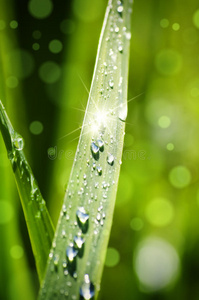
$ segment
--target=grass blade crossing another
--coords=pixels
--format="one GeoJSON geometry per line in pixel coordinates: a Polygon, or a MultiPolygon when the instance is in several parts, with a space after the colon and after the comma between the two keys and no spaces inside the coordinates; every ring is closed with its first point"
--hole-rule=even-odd
{"type": "Polygon", "coordinates": [[[113,0],[108,3],[101,35],[90,93],[79,142],[67,190],[55,235],[53,246],[50,252],[46,275],[40,293],[39,299],[63,299],[67,296],[71,299],[92,299],[96,297],[99,291],[102,272],[111,227],[116,195],[121,162],[125,124],[127,113],[127,93],[130,34],[130,21],[132,1],[119,1],[113,0]]]}
{"type": "Polygon", "coordinates": [[[24,143],[23,139],[14,129],[6,113],[1,101],[0,102],[0,126],[2,134],[7,150],[8,154],[13,170],[18,188],[22,204],[27,225],[35,259],[39,278],[41,281],[43,278],[45,269],[48,255],[50,250],[51,245],[54,234],[54,230],[45,202],[42,197],[39,189],[30,167],[27,161],[23,152],[24,143]]]}

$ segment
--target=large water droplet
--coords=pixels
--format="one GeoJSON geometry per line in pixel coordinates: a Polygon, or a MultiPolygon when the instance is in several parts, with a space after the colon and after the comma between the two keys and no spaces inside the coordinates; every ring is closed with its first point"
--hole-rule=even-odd
{"type": "Polygon", "coordinates": [[[78,253],[79,252],[75,249],[73,244],[71,244],[67,247],[66,252],[66,256],[68,264],[68,272],[72,277],[76,270],[76,257],[78,253]]]}
{"type": "Polygon", "coordinates": [[[127,104],[125,103],[121,103],[123,104],[120,104],[118,116],[121,121],[125,122],[127,117],[127,104]]]}
{"type": "Polygon", "coordinates": [[[76,256],[77,256],[78,252],[74,247],[74,246],[72,243],[71,245],[67,247],[66,252],[66,256],[69,263],[73,262],[74,261],[76,256]]]}
{"type": "Polygon", "coordinates": [[[123,8],[122,4],[121,6],[120,4],[117,9],[118,12],[120,16],[122,16],[123,8]]]}
{"type": "Polygon", "coordinates": [[[97,160],[99,159],[99,148],[93,141],[91,144],[91,152],[94,159],[97,160]]]}
{"type": "Polygon", "coordinates": [[[24,147],[24,141],[22,137],[18,134],[17,133],[13,140],[13,144],[15,149],[19,151],[23,149],[24,147]]]}
{"type": "Polygon", "coordinates": [[[124,86],[124,84],[123,77],[120,77],[120,81],[119,83],[120,89],[118,91],[118,100],[119,98],[118,104],[119,102],[118,111],[118,116],[121,121],[125,122],[127,117],[127,110],[128,112],[127,102],[126,98],[123,95],[122,90],[123,90],[122,86],[124,86]]]}
{"type": "Polygon", "coordinates": [[[76,213],[77,219],[78,224],[81,229],[83,233],[86,233],[88,229],[89,221],[89,216],[86,212],[84,208],[85,207],[79,207],[76,213]]]}
{"type": "Polygon", "coordinates": [[[85,240],[80,236],[75,236],[74,239],[75,246],[79,249],[81,249],[82,248],[84,243],[85,243],[85,240]]]}
{"type": "Polygon", "coordinates": [[[102,140],[98,139],[96,143],[99,148],[99,149],[102,153],[104,150],[104,142],[102,140]]]}
{"type": "Polygon", "coordinates": [[[114,156],[111,154],[110,153],[107,157],[107,160],[108,164],[112,166],[114,163],[114,156]]]}
{"type": "Polygon", "coordinates": [[[80,236],[75,236],[74,239],[74,243],[75,249],[76,247],[78,251],[78,255],[81,259],[82,256],[83,258],[84,248],[85,239],[80,236]]]}
{"type": "Polygon", "coordinates": [[[80,300],[90,300],[94,299],[95,291],[95,289],[93,283],[91,282],[88,274],[85,274],[84,277],[84,281],[81,287],[80,288],[80,300]]]}

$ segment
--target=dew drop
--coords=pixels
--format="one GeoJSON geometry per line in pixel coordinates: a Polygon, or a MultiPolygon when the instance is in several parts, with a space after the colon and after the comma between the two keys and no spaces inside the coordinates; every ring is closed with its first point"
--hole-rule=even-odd
{"type": "Polygon", "coordinates": [[[88,229],[89,221],[89,216],[86,212],[84,208],[85,207],[79,207],[76,213],[77,221],[79,226],[83,233],[86,233],[88,229]]]}
{"type": "Polygon", "coordinates": [[[114,84],[113,80],[109,80],[109,86],[113,89],[114,84]]]}
{"type": "Polygon", "coordinates": [[[110,153],[107,157],[107,161],[109,165],[113,166],[114,162],[114,156],[111,154],[110,153]]]}
{"type": "Polygon", "coordinates": [[[99,165],[97,168],[98,175],[99,174],[101,177],[102,173],[102,169],[99,165]]]}
{"type": "Polygon", "coordinates": [[[130,32],[126,32],[126,34],[125,35],[127,40],[130,40],[131,38],[131,33],[130,32]]]}
{"type": "Polygon", "coordinates": [[[66,256],[68,264],[68,272],[72,277],[75,272],[76,270],[76,257],[78,253],[79,252],[75,249],[73,244],[71,244],[67,247],[66,252],[66,256]]]}
{"type": "Polygon", "coordinates": [[[102,153],[104,150],[104,142],[102,140],[98,139],[96,143],[99,148],[99,149],[102,153]]]}
{"type": "Polygon", "coordinates": [[[53,260],[54,266],[55,271],[57,272],[58,270],[59,256],[57,255],[55,255],[53,260]]]}
{"type": "Polygon", "coordinates": [[[118,116],[121,121],[125,122],[127,117],[127,104],[126,103],[124,104],[120,104],[118,116]]]}
{"type": "Polygon", "coordinates": [[[24,147],[24,142],[22,137],[18,134],[17,133],[13,140],[14,148],[19,151],[23,149],[24,147]]]}
{"type": "Polygon", "coordinates": [[[75,236],[74,239],[74,244],[77,249],[82,249],[83,245],[84,245],[85,241],[81,236],[75,236]]]}
{"type": "Polygon", "coordinates": [[[122,4],[121,6],[120,4],[117,9],[118,12],[120,16],[122,16],[123,8],[122,4]]]}
{"type": "Polygon", "coordinates": [[[63,204],[62,209],[62,211],[64,214],[65,215],[67,211],[66,206],[67,205],[63,204]]]}
{"type": "Polygon", "coordinates": [[[91,282],[88,274],[85,274],[84,277],[84,281],[81,287],[80,288],[80,300],[90,300],[94,299],[95,291],[95,289],[93,283],[91,282]]]}
{"type": "Polygon", "coordinates": [[[99,159],[99,148],[93,141],[91,144],[91,152],[94,159],[97,160],[99,159]]]}
{"type": "Polygon", "coordinates": [[[75,259],[78,253],[79,252],[75,249],[73,244],[71,244],[71,245],[67,247],[66,252],[66,256],[69,263],[73,262],[75,259]]]}
{"type": "Polygon", "coordinates": [[[96,221],[100,221],[101,220],[101,216],[100,213],[97,213],[96,219],[98,220],[96,221]]]}
{"type": "Polygon", "coordinates": [[[118,51],[121,53],[123,53],[123,46],[121,45],[118,46],[118,51]]]}

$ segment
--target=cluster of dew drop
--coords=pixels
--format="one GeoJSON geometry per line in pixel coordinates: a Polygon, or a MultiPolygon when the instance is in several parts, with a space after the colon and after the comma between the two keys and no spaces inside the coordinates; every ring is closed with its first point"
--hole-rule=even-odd
{"type": "MultiPolygon", "coordinates": [[[[89,229],[89,214],[86,210],[84,206],[79,206],[76,212],[76,220],[74,223],[75,226],[78,226],[78,230],[74,236],[70,236],[71,242],[66,246],[65,257],[62,263],[63,272],[64,276],[71,276],[75,280],[77,279],[78,275],[76,271],[77,269],[78,260],[82,258],[84,254],[84,250],[86,241],[86,235],[89,229]]],[[[98,162],[100,160],[100,156],[104,151],[106,146],[102,138],[99,138],[95,140],[92,139],[90,147],[91,156],[94,160],[91,167],[94,172],[95,170],[97,176],[102,176],[102,169],[98,162]]],[[[95,292],[95,288],[92,282],[89,277],[89,274],[85,274],[79,293],[80,299],[93,299],[95,292]]],[[[95,220],[95,225],[97,226],[102,225],[103,227],[106,216],[103,210],[103,202],[100,202],[97,212],[95,220]]],[[[57,244],[53,243],[54,250],[52,250],[49,256],[53,261],[54,266],[52,270],[58,272],[59,259],[59,255],[54,252],[57,244]]],[[[110,184],[103,181],[101,187],[104,191],[102,197],[105,202],[107,196],[106,192],[109,190],[110,184]]],[[[70,218],[65,204],[63,204],[62,211],[62,215],[68,222],[70,218]]],[[[113,167],[114,163],[114,156],[111,154],[107,154],[107,164],[113,167]]],[[[83,187],[79,189],[78,195],[80,196],[85,193],[83,187]]],[[[97,196],[91,193],[90,201],[97,200],[97,196]]],[[[67,237],[65,229],[62,229],[61,233],[63,238],[67,237]]],[[[86,183],[87,181],[87,176],[85,173],[83,176],[83,182],[86,183]]],[[[67,286],[70,288],[72,285],[72,281],[67,281],[67,286]]],[[[69,199],[74,195],[70,192],[68,193],[69,199]]],[[[96,228],[94,231],[95,236],[97,236],[98,232],[96,228]]],[[[96,183],[95,188],[99,188],[99,183],[96,183]]],[[[79,174],[77,174],[77,180],[79,183],[79,174]]],[[[65,296],[68,296],[68,291],[65,291],[65,296]]],[[[88,166],[90,166],[90,160],[88,160],[88,166]]],[[[71,209],[71,203],[68,207],[68,209],[71,209]]],[[[75,183],[72,179],[71,184],[75,183]]]]}
{"type": "MultiPolygon", "coordinates": [[[[79,277],[76,271],[79,260],[83,257],[85,248],[87,235],[89,228],[89,222],[94,220],[94,235],[96,236],[93,240],[93,245],[97,246],[97,234],[98,236],[100,226],[103,226],[106,215],[104,211],[104,204],[107,199],[110,186],[115,184],[110,175],[109,179],[113,181],[107,182],[103,180],[103,170],[99,163],[101,156],[106,155],[106,161],[109,166],[109,174],[115,163],[115,158],[113,154],[106,151],[106,146],[107,142],[104,138],[104,134],[106,130],[106,125],[103,119],[104,115],[103,114],[95,120],[98,126],[97,132],[98,136],[92,137],[90,144],[90,157],[87,161],[87,165],[91,171],[88,176],[98,176],[100,180],[95,182],[94,189],[99,189],[100,187],[103,191],[102,198],[99,203],[95,217],[91,221],[89,214],[83,205],[78,207],[76,213],[76,221],[71,226],[78,226],[77,232],[73,235],[69,234],[69,242],[66,247],[65,253],[65,257],[62,263],[63,273],[66,276],[71,276],[75,281],[79,277]]],[[[123,0],[117,2],[117,6],[116,8],[118,17],[116,22],[114,18],[115,11],[112,16],[112,20],[110,26],[110,37],[108,33],[106,40],[108,44],[112,40],[117,40],[111,45],[109,45],[109,57],[108,64],[104,62],[100,71],[106,78],[102,82],[99,88],[100,95],[104,100],[108,100],[110,93],[114,91],[116,87],[113,74],[117,69],[116,63],[117,55],[124,55],[123,38],[130,40],[131,36],[126,27],[121,25],[123,21],[123,0]]],[[[83,281],[79,291],[79,299],[84,300],[94,299],[96,288],[90,279],[89,274],[84,274],[83,281]]],[[[127,103],[122,94],[123,88],[123,77],[120,76],[118,84],[118,104],[117,108],[118,114],[118,118],[125,123],[127,115],[127,103]]],[[[83,183],[78,192],[78,196],[80,197],[88,190],[87,181],[87,174],[82,174],[83,183]]],[[[55,271],[58,271],[59,255],[54,254],[51,250],[50,257],[53,261],[55,271]]],[[[65,203],[62,208],[62,214],[68,222],[70,218],[67,212],[65,203]]],[[[88,206],[93,200],[97,200],[97,197],[92,189],[88,206]]],[[[74,177],[70,182],[70,189],[73,190],[75,179],[74,177]]],[[[78,149],[75,161],[83,156],[78,149]]],[[[64,239],[66,237],[66,233],[65,229],[61,229],[61,234],[64,239]]],[[[80,184],[80,173],[76,175],[77,185],[80,184]]],[[[65,288],[61,291],[66,296],[70,295],[65,288]]],[[[66,284],[69,288],[72,286],[72,281],[67,281],[66,284]]],[[[110,144],[113,144],[114,137],[109,134],[110,138],[110,144]]],[[[68,197],[73,198],[73,192],[68,191],[68,197]]],[[[86,154],[86,145],[84,148],[84,157],[86,154]]],[[[77,299],[76,295],[72,295],[72,299],[77,299]]],[[[111,114],[115,115],[115,109],[113,109],[111,114]]],[[[88,125],[92,125],[94,123],[89,121],[88,125]]],[[[112,9],[112,4],[110,4],[110,12],[112,9]]],[[[67,208],[71,209],[71,203],[67,208]]],[[[54,250],[56,246],[54,243],[54,250]]]]}
{"type": "MultiPolygon", "coordinates": [[[[115,101],[119,104],[112,110],[111,114],[114,115],[117,113],[118,118],[125,123],[127,116],[127,103],[125,98],[123,94],[123,90],[125,90],[125,84],[121,75],[118,82],[114,82],[115,74],[117,73],[118,63],[122,65],[123,57],[125,61],[126,51],[124,47],[125,41],[131,40],[131,34],[123,24],[124,19],[123,18],[123,0],[117,2],[117,11],[118,17],[116,21],[115,14],[111,15],[110,16],[109,32],[106,37],[106,42],[109,49],[108,57],[107,58],[107,62],[103,62],[101,65],[101,69],[97,70],[107,79],[103,78],[102,77],[101,86],[99,89],[101,97],[106,100],[111,97],[111,93],[116,87],[118,94],[115,101]]],[[[110,12],[112,8],[112,4],[110,4],[110,12]]]]}
{"type": "MultiPolygon", "coordinates": [[[[83,206],[77,208],[76,215],[76,222],[75,222],[79,229],[78,232],[74,235],[73,240],[66,248],[65,254],[65,258],[62,263],[63,272],[64,276],[70,275],[75,281],[78,276],[76,271],[78,262],[77,258],[81,259],[83,257],[84,251],[85,239],[85,235],[88,231],[89,227],[89,215],[83,206]]],[[[84,274],[84,279],[79,292],[80,299],[93,299],[95,293],[95,289],[93,283],[91,282],[88,274],[84,274]]],[[[56,244],[57,243],[53,242],[53,248],[48,257],[53,260],[54,269],[52,271],[58,272],[59,262],[59,254],[54,254],[53,250],[56,248],[56,244]]],[[[62,208],[62,213],[66,218],[66,220],[69,220],[67,213],[66,205],[64,204],[62,208]]],[[[69,293],[64,289],[59,292],[67,297],[68,297],[69,293]]],[[[72,286],[72,282],[67,280],[68,289],[72,286]]],[[[62,230],[62,237],[66,237],[66,233],[65,230],[62,230]]],[[[76,295],[72,295],[72,299],[76,299],[76,295]]]]}
{"type": "Polygon", "coordinates": [[[35,214],[35,219],[40,219],[41,217],[42,212],[46,210],[46,204],[40,192],[36,181],[28,164],[25,159],[23,155],[20,155],[20,153],[24,148],[24,141],[21,135],[15,131],[13,130],[12,130],[10,135],[12,148],[8,153],[8,157],[11,163],[14,172],[16,172],[17,168],[18,168],[20,178],[26,190],[28,186],[30,195],[29,200],[30,198],[29,205],[33,205],[33,209],[35,214]]]}

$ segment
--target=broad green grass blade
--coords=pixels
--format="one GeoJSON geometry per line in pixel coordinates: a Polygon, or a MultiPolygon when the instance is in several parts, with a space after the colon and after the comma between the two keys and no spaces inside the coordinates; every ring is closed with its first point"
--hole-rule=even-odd
{"type": "Polygon", "coordinates": [[[66,299],[66,295],[70,299],[91,299],[96,298],[100,288],[100,283],[112,221],[121,162],[125,124],[127,113],[127,88],[130,34],[131,1],[114,1],[108,3],[101,35],[90,93],[80,138],[67,190],[49,258],[46,275],[40,292],[39,299],[66,299]]]}
{"type": "Polygon", "coordinates": [[[24,142],[22,137],[14,130],[10,121],[0,100],[0,126],[3,138],[7,149],[8,157],[10,160],[15,177],[19,192],[26,220],[34,255],[35,257],[37,269],[39,276],[40,280],[43,279],[45,269],[48,255],[50,250],[51,245],[54,234],[54,230],[45,202],[42,197],[39,189],[30,167],[28,163],[23,152],[24,142]]]}

